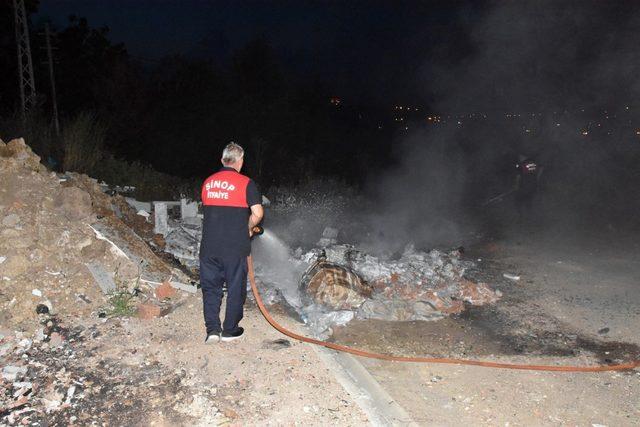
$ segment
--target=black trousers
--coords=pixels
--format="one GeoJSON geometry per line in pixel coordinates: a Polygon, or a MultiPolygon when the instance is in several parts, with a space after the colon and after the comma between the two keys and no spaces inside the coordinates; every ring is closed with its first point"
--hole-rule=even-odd
{"type": "Polygon", "coordinates": [[[203,306],[205,325],[208,333],[217,333],[221,331],[235,332],[243,316],[243,309],[247,293],[247,261],[246,257],[234,258],[222,258],[200,255],[200,280],[203,297],[203,306]],[[227,296],[225,318],[221,329],[220,311],[223,294],[223,285],[226,281],[227,287],[227,296]]]}

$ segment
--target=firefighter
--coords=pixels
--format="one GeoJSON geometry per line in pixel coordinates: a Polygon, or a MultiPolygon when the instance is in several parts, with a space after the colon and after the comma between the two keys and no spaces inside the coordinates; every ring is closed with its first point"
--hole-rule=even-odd
{"type": "Polygon", "coordinates": [[[206,330],[205,343],[234,340],[243,335],[244,329],[238,325],[243,317],[243,311],[247,290],[247,258],[250,253],[252,228],[261,222],[264,212],[261,202],[262,198],[254,181],[240,173],[244,158],[244,149],[233,142],[224,147],[221,160],[223,167],[204,181],[201,192],[204,215],[202,236],[200,250],[200,280],[203,296],[203,307],[206,330]],[[226,283],[227,297],[224,324],[220,323],[220,312],[224,283],[226,283]]]}
{"type": "Polygon", "coordinates": [[[531,213],[534,208],[534,202],[538,189],[540,177],[543,169],[534,159],[521,154],[518,158],[516,165],[517,172],[515,178],[515,200],[520,221],[531,217],[531,213]]]}

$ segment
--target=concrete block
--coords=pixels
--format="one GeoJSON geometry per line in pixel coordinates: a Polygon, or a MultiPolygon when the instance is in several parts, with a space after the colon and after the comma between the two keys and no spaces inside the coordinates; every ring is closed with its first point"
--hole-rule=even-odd
{"type": "Polygon", "coordinates": [[[189,201],[183,197],[180,202],[181,204],[181,219],[192,218],[196,217],[198,213],[198,203],[193,201],[189,201]]]}
{"type": "Polygon", "coordinates": [[[154,215],[155,223],[154,232],[161,235],[166,236],[168,232],[168,223],[167,202],[153,202],[154,208],[154,215]]]}

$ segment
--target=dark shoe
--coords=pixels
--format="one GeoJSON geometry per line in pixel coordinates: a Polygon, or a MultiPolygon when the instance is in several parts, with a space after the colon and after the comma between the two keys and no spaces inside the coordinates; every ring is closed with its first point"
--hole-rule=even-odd
{"type": "Polygon", "coordinates": [[[243,335],[244,331],[243,327],[238,327],[235,331],[231,332],[223,331],[221,335],[220,340],[223,342],[227,342],[235,340],[239,338],[243,335]]]}
{"type": "Polygon", "coordinates": [[[208,333],[206,338],[205,339],[205,344],[209,344],[218,343],[220,340],[220,333],[218,332],[212,332],[208,333]]]}

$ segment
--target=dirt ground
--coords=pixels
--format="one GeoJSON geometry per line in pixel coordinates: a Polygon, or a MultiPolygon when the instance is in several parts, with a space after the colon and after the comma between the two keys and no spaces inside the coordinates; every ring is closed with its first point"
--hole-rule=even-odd
{"type": "MultiPolygon", "coordinates": [[[[204,344],[204,330],[201,311],[202,304],[200,296],[183,296],[176,309],[165,317],[148,320],[133,318],[90,319],[86,318],[66,319],[58,323],[55,318],[48,320],[54,324],[49,333],[61,334],[60,343],[54,346],[53,341],[29,344],[26,351],[17,348],[14,356],[5,356],[6,366],[25,366],[33,383],[33,393],[38,395],[43,404],[38,410],[29,405],[9,413],[5,420],[10,425],[22,424],[25,419],[29,425],[200,426],[225,425],[367,425],[367,417],[337,382],[332,373],[322,363],[311,347],[284,339],[265,322],[255,306],[249,302],[243,322],[246,332],[242,339],[230,343],[204,344]]],[[[296,330],[296,324],[280,313],[275,313],[280,322],[296,330]]],[[[0,379],[0,391],[4,384],[0,379]]]]}
{"type": "MultiPolygon", "coordinates": [[[[630,238],[608,236],[576,240],[554,236],[505,239],[469,249],[467,256],[480,259],[478,271],[469,273],[482,276],[503,291],[504,298],[496,305],[466,312],[461,316],[434,322],[389,323],[385,322],[359,322],[339,331],[333,339],[339,342],[389,353],[416,355],[439,355],[520,363],[563,364],[583,364],[611,363],[640,357],[640,288],[640,249],[630,238]],[[504,271],[521,275],[520,281],[511,281],[502,277],[504,271]]],[[[524,372],[460,366],[399,364],[359,359],[371,374],[419,425],[587,425],[630,426],[640,424],[640,371],[593,373],[568,373],[524,372]]]]}

